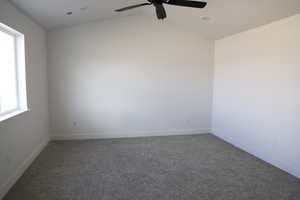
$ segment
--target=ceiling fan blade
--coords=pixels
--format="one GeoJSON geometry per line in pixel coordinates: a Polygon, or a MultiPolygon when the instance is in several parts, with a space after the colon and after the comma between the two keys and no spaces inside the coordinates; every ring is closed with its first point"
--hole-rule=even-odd
{"type": "Polygon", "coordinates": [[[208,4],[205,2],[196,1],[182,0],[164,0],[163,2],[167,4],[179,6],[189,7],[198,8],[203,8],[208,4]]]}
{"type": "Polygon", "coordinates": [[[166,12],[162,4],[160,4],[154,3],[154,4],[156,11],[157,18],[162,20],[167,17],[166,12]]]}
{"type": "Polygon", "coordinates": [[[151,5],[151,3],[141,3],[143,4],[139,4],[131,6],[130,6],[115,10],[116,12],[120,12],[132,9],[144,6],[151,5]]]}

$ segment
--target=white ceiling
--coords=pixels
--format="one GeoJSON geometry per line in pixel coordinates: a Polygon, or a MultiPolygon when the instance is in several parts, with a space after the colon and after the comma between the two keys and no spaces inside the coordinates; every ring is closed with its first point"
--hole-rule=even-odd
{"type": "MultiPolygon", "coordinates": [[[[166,20],[179,25],[185,28],[192,29],[209,38],[217,39],[271,22],[289,16],[300,13],[300,0],[207,0],[208,6],[204,9],[197,9],[172,6],[165,6],[167,11],[168,18],[166,20]],[[212,18],[208,21],[200,20],[203,15],[212,18]]],[[[122,17],[128,15],[133,15],[144,14],[155,19],[154,7],[140,8],[120,14],[113,11],[114,9],[137,3],[145,2],[147,0],[11,0],[13,3],[40,24],[49,30],[66,26],[82,23],[99,19],[105,19],[115,17],[122,17]],[[73,11],[73,15],[65,15],[68,11],[73,11]],[[82,12],[82,7],[89,7],[82,12]]]]}

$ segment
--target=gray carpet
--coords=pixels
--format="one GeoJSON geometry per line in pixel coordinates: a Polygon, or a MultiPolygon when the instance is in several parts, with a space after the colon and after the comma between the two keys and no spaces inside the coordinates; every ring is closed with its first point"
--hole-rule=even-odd
{"type": "Polygon", "coordinates": [[[300,200],[300,180],[234,147],[211,135],[199,135],[197,136],[180,136],[101,140],[67,141],[51,142],[6,196],[4,200],[300,200]]]}

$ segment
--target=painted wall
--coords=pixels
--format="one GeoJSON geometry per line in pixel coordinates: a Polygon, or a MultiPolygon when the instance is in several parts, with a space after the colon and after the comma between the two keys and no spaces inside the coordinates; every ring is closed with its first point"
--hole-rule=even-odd
{"type": "Polygon", "coordinates": [[[132,16],[120,19],[114,19],[86,24],[53,31],[49,33],[48,47],[49,55],[49,85],[51,120],[51,132],[56,138],[83,137],[124,137],[158,135],[202,133],[210,131],[211,117],[213,62],[213,52],[214,48],[213,41],[209,41],[195,34],[180,29],[167,22],[157,21],[152,18],[132,16]]]}
{"type": "Polygon", "coordinates": [[[5,121],[0,122],[0,199],[23,171],[30,162],[48,141],[48,117],[47,82],[46,66],[47,62],[46,55],[46,34],[44,30],[18,11],[8,3],[4,2],[0,2],[0,22],[10,26],[22,33],[25,34],[26,50],[26,63],[27,85],[28,102],[30,111],[5,121]]]}
{"type": "Polygon", "coordinates": [[[300,14],[292,17],[261,27],[223,39],[215,42],[215,73],[214,94],[213,129],[214,134],[247,151],[299,177],[300,177],[300,122],[300,36],[300,14]]]}

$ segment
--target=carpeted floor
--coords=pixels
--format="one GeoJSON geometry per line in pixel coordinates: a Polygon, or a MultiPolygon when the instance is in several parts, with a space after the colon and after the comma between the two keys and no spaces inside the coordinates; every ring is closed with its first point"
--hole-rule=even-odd
{"type": "Polygon", "coordinates": [[[199,135],[197,136],[177,136],[122,139],[51,142],[6,196],[4,200],[300,200],[300,180],[234,147],[211,135],[199,135]]]}

